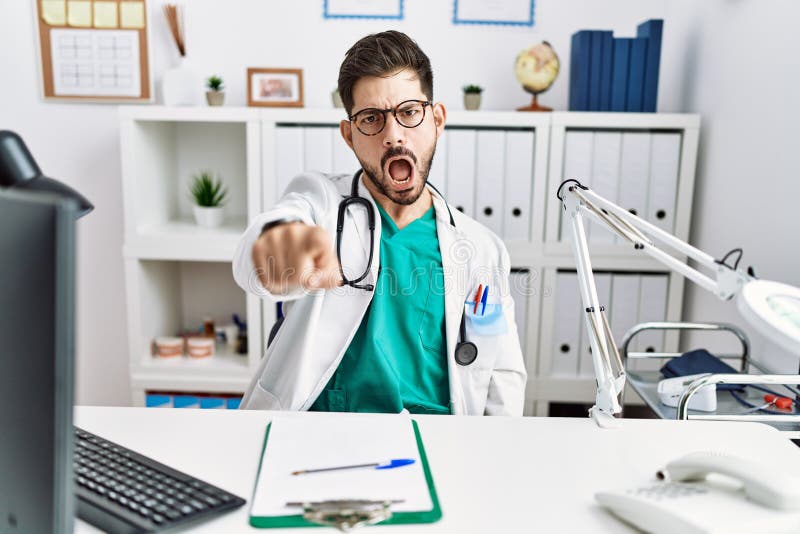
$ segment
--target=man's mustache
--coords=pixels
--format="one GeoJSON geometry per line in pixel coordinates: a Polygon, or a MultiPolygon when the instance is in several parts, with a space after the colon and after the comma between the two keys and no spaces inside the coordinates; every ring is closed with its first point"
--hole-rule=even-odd
{"type": "Polygon", "coordinates": [[[388,160],[395,157],[401,156],[405,156],[409,158],[413,161],[416,166],[417,162],[417,159],[414,153],[408,149],[404,147],[400,146],[396,146],[387,150],[382,157],[381,162],[381,168],[384,168],[388,160]]]}

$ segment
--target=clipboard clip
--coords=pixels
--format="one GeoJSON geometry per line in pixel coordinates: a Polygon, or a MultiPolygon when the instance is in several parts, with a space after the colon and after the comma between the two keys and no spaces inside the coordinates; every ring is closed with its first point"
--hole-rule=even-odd
{"type": "Polygon", "coordinates": [[[379,523],[392,517],[391,504],[405,502],[401,500],[381,500],[346,499],[342,500],[331,500],[311,502],[287,502],[286,506],[303,507],[303,518],[308,521],[319,525],[336,527],[340,532],[348,532],[356,528],[379,523]]]}

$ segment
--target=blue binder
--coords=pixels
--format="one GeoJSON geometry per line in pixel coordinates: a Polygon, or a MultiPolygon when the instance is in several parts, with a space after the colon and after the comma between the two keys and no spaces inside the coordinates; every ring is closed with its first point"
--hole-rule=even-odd
{"type": "Polygon", "coordinates": [[[613,66],[613,32],[609,31],[601,31],[601,36],[600,69],[600,98],[598,111],[611,111],[611,98],[613,66]]]}
{"type": "Polygon", "coordinates": [[[626,100],[631,42],[631,38],[615,38],[613,41],[613,50],[610,111],[615,112],[622,112],[626,111],[626,100]]]}
{"type": "Polygon", "coordinates": [[[663,30],[663,20],[659,19],[651,19],[637,26],[637,36],[649,39],[645,63],[644,74],[642,112],[656,112],[659,75],[661,46],[663,30]]]}
{"type": "Polygon", "coordinates": [[[601,111],[601,81],[602,55],[603,35],[604,31],[591,31],[590,60],[589,100],[588,111],[601,111]]]}
{"type": "Polygon", "coordinates": [[[626,100],[626,110],[630,112],[643,112],[643,92],[645,68],[646,57],[649,39],[638,37],[631,39],[631,45],[629,63],[628,80],[626,100]]]}
{"type": "Polygon", "coordinates": [[[589,78],[590,58],[591,32],[587,30],[581,30],[572,35],[571,50],[570,79],[570,86],[569,107],[570,111],[589,111],[589,78]]]}

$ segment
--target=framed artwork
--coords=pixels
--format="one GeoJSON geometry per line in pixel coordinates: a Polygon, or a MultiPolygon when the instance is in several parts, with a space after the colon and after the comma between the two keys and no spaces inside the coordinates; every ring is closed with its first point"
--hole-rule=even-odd
{"type": "Polygon", "coordinates": [[[508,0],[498,1],[476,0],[454,0],[453,24],[483,24],[525,26],[533,27],[534,23],[534,0],[508,0]]]}
{"type": "Polygon", "coordinates": [[[404,0],[324,0],[324,18],[329,19],[388,19],[401,20],[404,16],[404,0]]]}
{"type": "Polygon", "coordinates": [[[248,106],[279,107],[303,107],[303,88],[302,69],[262,68],[247,68],[248,106]]]}

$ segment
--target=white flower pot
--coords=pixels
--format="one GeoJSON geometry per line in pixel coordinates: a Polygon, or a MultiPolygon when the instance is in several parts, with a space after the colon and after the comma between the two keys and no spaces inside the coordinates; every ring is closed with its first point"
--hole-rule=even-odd
{"type": "Polygon", "coordinates": [[[204,207],[195,205],[193,208],[195,219],[198,225],[205,228],[215,228],[220,227],[224,219],[224,208],[220,206],[218,207],[204,207]]]}
{"type": "Polygon", "coordinates": [[[334,89],[331,94],[333,104],[335,108],[344,108],[344,105],[340,95],[338,89],[334,89]]]}

